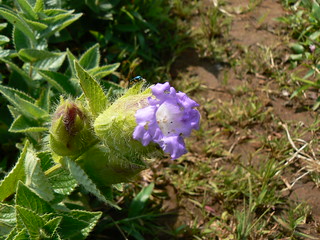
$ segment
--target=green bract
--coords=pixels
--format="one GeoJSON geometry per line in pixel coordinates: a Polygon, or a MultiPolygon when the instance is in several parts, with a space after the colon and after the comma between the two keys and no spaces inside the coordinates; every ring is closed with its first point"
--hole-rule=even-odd
{"type": "Polygon", "coordinates": [[[138,159],[130,159],[130,161],[123,156],[119,152],[112,149],[109,149],[105,146],[100,144],[96,144],[85,152],[78,158],[76,159],[76,163],[80,165],[96,184],[101,187],[109,186],[116,183],[127,182],[138,173],[142,170],[146,168],[146,166],[142,160],[138,159]]]}

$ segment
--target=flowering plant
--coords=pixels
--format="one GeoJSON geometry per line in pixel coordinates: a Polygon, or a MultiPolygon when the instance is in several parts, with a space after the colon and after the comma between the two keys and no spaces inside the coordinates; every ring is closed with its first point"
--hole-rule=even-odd
{"type": "Polygon", "coordinates": [[[133,138],[141,141],[144,146],[148,145],[152,141],[160,145],[164,152],[171,154],[172,159],[176,159],[187,152],[185,147],[184,138],[190,135],[192,129],[199,129],[200,113],[194,108],[200,105],[191,99],[184,93],[178,92],[166,82],[163,84],[157,84],[151,87],[153,96],[149,97],[148,100],[149,106],[140,109],[135,113],[137,124],[133,134],[133,138]]]}

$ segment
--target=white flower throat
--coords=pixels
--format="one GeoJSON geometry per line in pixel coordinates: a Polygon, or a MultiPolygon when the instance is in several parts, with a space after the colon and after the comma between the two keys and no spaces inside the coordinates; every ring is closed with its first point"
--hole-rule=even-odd
{"type": "Polygon", "coordinates": [[[183,122],[181,120],[184,114],[182,109],[178,106],[174,104],[165,102],[165,103],[161,104],[158,109],[156,113],[156,117],[157,123],[163,134],[166,136],[174,135],[178,135],[182,133],[182,130],[184,126],[183,122]]]}

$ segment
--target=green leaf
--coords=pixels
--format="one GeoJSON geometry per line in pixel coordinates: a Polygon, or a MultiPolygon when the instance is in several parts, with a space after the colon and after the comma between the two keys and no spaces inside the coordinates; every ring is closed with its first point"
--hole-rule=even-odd
{"type": "Polygon", "coordinates": [[[0,23],[0,31],[7,27],[7,23],[0,23]]]}
{"type": "Polygon", "coordinates": [[[76,219],[87,223],[87,227],[82,229],[81,231],[84,236],[87,237],[94,227],[100,218],[102,214],[102,212],[91,212],[80,210],[71,210],[70,214],[69,215],[76,219]]]}
{"type": "Polygon", "coordinates": [[[54,58],[61,57],[59,56],[66,54],[64,53],[56,53],[44,50],[30,49],[21,49],[18,53],[20,58],[24,61],[27,62],[32,62],[32,63],[46,59],[50,58],[54,58]]]}
{"type": "Polygon", "coordinates": [[[53,190],[49,182],[41,168],[41,164],[40,160],[35,153],[33,149],[29,148],[26,155],[25,160],[26,185],[33,189],[40,197],[47,201],[50,201],[54,199],[54,195],[53,190]]]}
{"type": "Polygon", "coordinates": [[[52,171],[46,175],[48,179],[51,184],[54,191],[59,194],[65,195],[69,195],[75,188],[78,184],[78,183],[75,179],[66,169],[60,168],[53,171],[52,171]]]}
{"type": "Polygon", "coordinates": [[[290,48],[295,52],[293,53],[299,54],[303,53],[305,51],[304,47],[300,44],[296,43],[292,43],[291,45],[290,43],[290,48]]]}
{"type": "Polygon", "coordinates": [[[75,61],[74,63],[77,74],[78,79],[79,77],[81,87],[89,103],[90,108],[93,115],[96,116],[103,111],[108,104],[108,101],[106,96],[98,82],[87,72],[81,67],[79,63],[75,61]]]}
{"type": "MultiPolygon", "coordinates": [[[[33,80],[26,72],[10,61],[3,58],[0,58],[0,62],[1,61],[5,63],[22,78],[29,87],[33,89],[34,88],[36,88],[36,84],[33,80]]],[[[21,79],[16,79],[19,80],[21,79]]]]}
{"type": "Polygon", "coordinates": [[[70,82],[69,78],[62,74],[57,72],[42,70],[38,70],[39,74],[45,79],[55,88],[61,93],[70,94],[74,96],[76,95],[76,89],[72,83],[70,82]]]}
{"type": "Polygon", "coordinates": [[[40,32],[43,31],[48,28],[48,25],[41,23],[41,22],[29,20],[25,19],[25,22],[29,25],[32,30],[40,32]]]}
{"type": "Polygon", "coordinates": [[[13,118],[16,118],[20,116],[20,114],[15,107],[11,106],[12,105],[7,105],[8,108],[10,113],[13,118]]]}
{"type": "Polygon", "coordinates": [[[16,223],[15,209],[13,206],[0,203],[0,237],[6,235],[10,234],[16,223]]]}
{"type": "Polygon", "coordinates": [[[41,132],[46,131],[49,129],[46,127],[39,126],[39,124],[38,123],[27,118],[21,115],[20,115],[13,121],[9,129],[10,132],[18,133],[22,133],[41,132]]]}
{"type": "Polygon", "coordinates": [[[2,201],[14,193],[16,189],[16,187],[19,181],[23,181],[25,180],[25,176],[24,165],[26,155],[29,144],[29,142],[26,142],[23,150],[15,166],[0,184],[0,201],[2,201]]]}
{"type": "Polygon", "coordinates": [[[5,43],[10,42],[10,39],[7,37],[3,35],[0,35],[0,45],[1,45],[5,43]]]}
{"type": "Polygon", "coordinates": [[[14,228],[6,239],[7,240],[24,240],[29,239],[29,235],[27,233],[27,229],[25,228],[19,231],[15,228],[14,228]]]}
{"type": "Polygon", "coordinates": [[[43,229],[48,237],[50,237],[50,240],[56,233],[56,231],[60,224],[63,217],[59,216],[60,217],[56,217],[48,221],[43,227],[43,229]]]}
{"type": "Polygon", "coordinates": [[[37,12],[42,12],[44,9],[44,1],[42,0],[36,0],[36,2],[34,6],[34,11],[37,12]]]}
{"type": "Polygon", "coordinates": [[[0,49],[0,58],[6,57],[15,53],[14,50],[6,49],[8,50],[0,49]]]}
{"type": "Polygon", "coordinates": [[[5,96],[11,104],[17,108],[21,114],[28,118],[36,120],[48,120],[50,117],[49,113],[42,109],[36,105],[20,97],[16,94],[15,94],[14,98],[10,99],[5,94],[5,96]]]}
{"type": "MultiPolygon", "coordinates": [[[[40,37],[45,37],[47,38],[52,35],[56,32],[60,31],[78,19],[82,16],[82,13],[80,13],[72,15],[73,11],[66,11],[64,10],[61,14],[53,15],[53,16],[42,19],[44,23],[48,23],[48,28],[44,31],[41,33],[40,37]]],[[[48,9],[44,11],[46,15],[54,14],[59,10],[57,9],[48,9]]]]}
{"type": "Polygon", "coordinates": [[[304,59],[303,58],[303,54],[290,54],[290,60],[297,61],[304,59]]]}
{"type": "Polygon", "coordinates": [[[1,203],[0,204],[0,225],[4,224],[10,227],[14,227],[16,223],[15,209],[14,206],[9,205],[1,203]]]}
{"type": "Polygon", "coordinates": [[[111,100],[112,98],[113,100],[116,96],[123,95],[123,94],[126,90],[126,89],[117,84],[114,83],[110,81],[102,81],[101,84],[103,85],[104,89],[107,89],[107,98],[111,100]]]}
{"type": "Polygon", "coordinates": [[[40,239],[41,235],[41,230],[42,228],[45,224],[44,220],[38,215],[34,212],[28,209],[24,208],[20,206],[16,206],[16,208],[17,218],[21,219],[24,225],[27,229],[27,230],[30,235],[31,239],[35,239],[36,240],[40,239]]]}
{"type": "MultiPolygon", "coordinates": [[[[39,151],[36,153],[41,162],[41,167],[43,170],[44,171],[48,170],[48,169],[56,164],[53,162],[52,155],[51,151],[47,150],[48,151],[43,151],[39,152],[39,151]]],[[[48,178],[47,174],[46,175],[48,178]]]]}
{"type": "Polygon", "coordinates": [[[16,194],[16,205],[20,206],[33,211],[34,212],[40,215],[53,212],[54,211],[52,207],[51,207],[49,203],[41,198],[35,193],[25,185],[21,182],[19,182],[18,187],[16,194]]]}
{"type": "Polygon", "coordinates": [[[23,92],[15,89],[13,88],[8,87],[1,85],[0,86],[0,91],[4,96],[8,96],[8,100],[10,98],[14,98],[16,94],[17,95],[21,98],[26,100],[30,102],[35,102],[35,99],[23,92]]]}
{"type": "Polygon", "coordinates": [[[100,59],[99,44],[95,44],[95,45],[88,49],[81,57],[79,61],[79,63],[83,68],[87,70],[93,68],[95,68],[99,66],[100,59]]]}
{"type": "Polygon", "coordinates": [[[147,201],[150,197],[152,193],[154,187],[154,183],[150,183],[147,187],[144,187],[139,193],[132,201],[130,205],[129,210],[128,216],[131,217],[135,217],[140,215],[145,207],[147,201]]]}
{"type": "Polygon", "coordinates": [[[34,20],[38,19],[38,17],[36,13],[33,9],[32,7],[27,0],[17,0],[18,3],[23,13],[28,17],[34,20]]]}
{"type": "Polygon", "coordinates": [[[114,64],[106,65],[101,67],[97,67],[89,70],[88,73],[95,77],[96,79],[100,79],[112,73],[117,70],[117,69],[120,65],[120,63],[116,63],[114,64]]]}
{"type": "Polygon", "coordinates": [[[74,63],[77,59],[68,48],[67,51],[67,56],[69,64],[70,70],[72,75],[70,76],[76,76],[76,72],[75,68],[74,63]]]}
{"type": "Polygon", "coordinates": [[[15,48],[16,51],[19,51],[20,49],[27,48],[31,48],[31,46],[32,46],[28,37],[21,31],[18,28],[14,27],[13,30],[13,41],[15,48]]]}
{"type": "Polygon", "coordinates": [[[33,77],[35,80],[39,80],[43,78],[41,76],[38,72],[38,70],[43,70],[56,71],[60,68],[63,63],[65,59],[66,54],[64,53],[60,53],[62,54],[49,58],[48,58],[35,62],[32,67],[37,71],[34,71],[33,73],[33,77]]]}
{"type": "Polygon", "coordinates": [[[51,238],[51,240],[62,240],[62,239],[58,233],[56,231],[55,233],[51,238]]]}
{"type": "Polygon", "coordinates": [[[319,23],[320,19],[320,8],[319,4],[315,1],[313,1],[312,4],[312,10],[311,12],[314,17],[318,20],[319,23]]]}
{"type": "Polygon", "coordinates": [[[36,101],[36,105],[48,112],[50,111],[50,98],[51,90],[50,85],[49,87],[45,87],[41,89],[43,90],[41,91],[39,99],[36,101]]]}
{"type": "Polygon", "coordinates": [[[99,219],[100,218],[102,213],[100,212],[90,212],[77,210],[73,210],[67,215],[68,214],[63,214],[63,218],[61,222],[60,227],[58,230],[59,233],[63,239],[85,239],[96,224],[99,219]]]}
{"type": "Polygon", "coordinates": [[[119,207],[114,203],[110,200],[106,199],[106,198],[97,187],[95,184],[84,171],[77,163],[67,157],[62,158],[63,165],[65,165],[70,172],[71,174],[78,182],[80,184],[89,192],[96,196],[99,199],[107,204],[119,209],[119,207]]]}
{"type": "Polygon", "coordinates": [[[312,33],[309,37],[311,40],[316,41],[316,40],[320,35],[320,31],[315,31],[317,32],[312,33]]]}
{"type": "Polygon", "coordinates": [[[13,11],[10,10],[5,8],[0,8],[0,15],[1,15],[14,26],[20,30],[22,32],[30,39],[33,41],[31,42],[36,42],[36,40],[33,32],[25,21],[13,11]]]}

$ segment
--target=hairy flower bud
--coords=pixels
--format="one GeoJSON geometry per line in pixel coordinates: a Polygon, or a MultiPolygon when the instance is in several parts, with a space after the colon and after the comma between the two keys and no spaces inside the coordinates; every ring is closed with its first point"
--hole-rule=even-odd
{"type": "Polygon", "coordinates": [[[135,114],[137,110],[149,105],[147,100],[151,95],[151,91],[148,89],[142,93],[137,85],[136,90],[134,87],[128,91],[125,95],[118,99],[100,115],[96,119],[94,123],[94,129],[96,134],[104,143],[107,147],[116,151],[125,159],[131,160],[131,159],[143,157],[147,156],[151,153],[156,151],[156,145],[151,145],[147,147],[143,146],[140,142],[133,139],[132,134],[136,126],[135,114]]]}
{"type": "Polygon", "coordinates": [[[85,109],[79,102],[67,99],[68,100],[61,99],[60,105],[57,108],[53,115],[51,128],[50,129],[50,146],[53,151],[57,154],[61,156],[69,156],[73,155],[78,154],[92,142],[95,138],[90,126],[90,121],[88,112],[85,109]]]}

